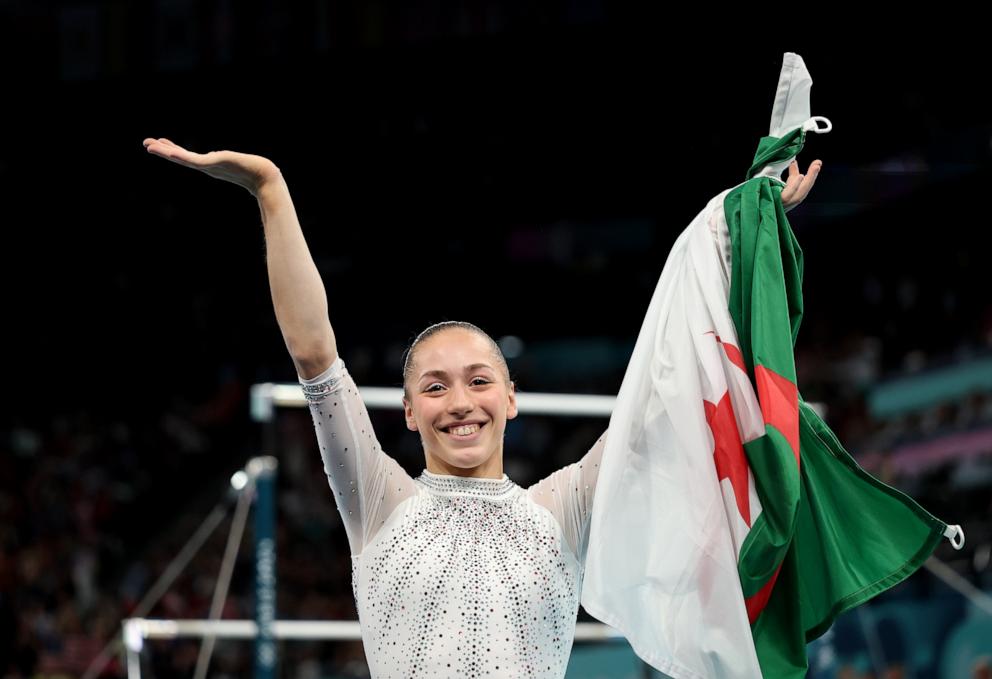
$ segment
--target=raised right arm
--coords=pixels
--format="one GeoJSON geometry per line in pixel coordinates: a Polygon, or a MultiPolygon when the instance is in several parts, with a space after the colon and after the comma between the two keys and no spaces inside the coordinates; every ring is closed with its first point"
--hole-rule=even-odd
{"type": "Polygon", "coordinates": [[[164,138],[143,141],[148,152],[243,187],[257,198],[262,217],[266,247],[266,259],[273,304],[279,326],[307,398],[316,431],[325,473],[344,523],[353,553],[359,554],[399,503],[416,492],[414,482],[403,469],[381,450],[357,387],[337,354],[335,337],[329,320],[327,298],[322,281],[307,246],[287,185],[277,165],[260,156],[229,151],[215,151],[205,154],[193,153],[164,138]]]}
{"type": "Polygon", "coordinates": [[[300,377],[307,379],[315,377],[324,372],[337,358],[336,341],[329,319],[325,289],[302,232],[288,187],[281,173],[277,169],[258,189],[256,194],[262,218],[266,245],[266,258],[270,288],[276,317],[285,342],[300,377]]]}

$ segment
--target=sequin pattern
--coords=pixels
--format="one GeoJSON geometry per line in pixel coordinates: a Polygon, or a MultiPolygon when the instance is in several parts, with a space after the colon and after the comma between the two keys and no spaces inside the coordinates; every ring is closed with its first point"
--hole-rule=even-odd
{"type": "Polygon", "coordinates": [[[566,467],[526,491],[508,478],[479,479],[423,473],[414,481],[379,447],[357,390],[339,358],[324,374],[301,383],[312,388],[308,397],[325,468],[352,546],[353,581],[366,655],[373,677],[482,677],[563,678],[572,644],[581,588],[584,545],[603,439],[578,463],[566,467]]]}
{"type": "Polygon", "coordinates": [[[475,479],[425,474],[418,479],[421,491],[399,510],[401,514],[355,562],[356,588],[367,658],[375,677],[563,677],[572,644],[581,579],[579,563],[562,543],[561,532],[549,514],[528,500],[525,491],[504,476],[503,480],[475,479]]]}

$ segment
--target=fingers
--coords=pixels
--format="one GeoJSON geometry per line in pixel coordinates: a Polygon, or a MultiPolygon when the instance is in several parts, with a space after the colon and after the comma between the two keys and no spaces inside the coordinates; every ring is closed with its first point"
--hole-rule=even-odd
{"type": "Polygon", "coordinates": [[[143,142],[145,149],[150,153],[188,167],[196,168],[200,166],[203,156],[197,153],[189,151],[178,145],[166,138],[146,138],[143,142]]]}
{"type": "Polygon", "coordinates": [[[782,191],[781,197],[783,202],[786,206],[790,205],[798,187],[803,178],[799,171],[797,160],[792,160],[789,166],[789,175],[786,181],[786,184],[782,191]]]}
{"type": "Polygon", "coordinates": [[[798,184],[795,194],[791,202],[797,204],[803,201],[813,187],[819,172],[822,165],[821,161],[817,160],[812,162],[805,176],[800,174],[801,179],[798,184]]]}
{"type": "Polygon", "coordinates": [[[797,161],[793,160],[789,167],[789,176],[781,195],[784,207],[790,208],[802,202],[811,190],[822,167],[822,161],[814,159],[805,175],[800,173],[797,161]]]}
{"type": "Polygon", "coordinates": [[[146,150],[150,153],[169,160],[177,161],[177,151],[173,148],[155,141],[155,142],[146,145],[146,150]]]}
{"type": "Polygon", "coordinates": [[[151,144],[155,143],[159,143],[171,146],[178,147],[178,145],[166,138],[145,138],[143,142],[144,146],[147,147],[151,144]]]}
{"type": "Polygon", "coordinates": [[[178,152],[186,154],[193,154],[190,152],[166,138],[146,138],[143,142],[144,147],[149,151],[165,157],[170,157],[178,152]],[[167,155],[166,152],[171,152],[171,155],[167,155]]]}
{"type": "Polygon", "coordinates": [[[795,177],[800,176],[798,162],[797,160],[793,159],[789,166],[789,178],[790,180],[795,177]]]}

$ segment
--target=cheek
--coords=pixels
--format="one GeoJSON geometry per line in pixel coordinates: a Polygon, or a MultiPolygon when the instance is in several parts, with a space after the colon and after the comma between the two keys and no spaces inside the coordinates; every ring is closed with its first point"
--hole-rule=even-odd
{"type": "Polygon", "coordinates": [[[487,408],[494,418],[500,420],[501,422],[505,422],[508,412],[508,404],[503,399],[494,399],[488,406],[487,408]]]}
{"type": "Polygon", "coordinates": [[[415,413],[415,417],[419,424],[424,428],[432,428],[434,423],[438,416],[438,412],[436,408],[432,408],[429,404],[427,405],[420,404],[420,405],[415,413]]]}

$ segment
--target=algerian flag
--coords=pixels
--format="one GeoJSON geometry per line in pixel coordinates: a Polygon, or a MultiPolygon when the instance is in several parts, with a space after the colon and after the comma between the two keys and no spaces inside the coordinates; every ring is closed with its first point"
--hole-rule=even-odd
{"type": "Polygon", "coordinates": [[[961,531],[936,519],[903,494],[880,483],[858,467],[823,421],[800,399],[792,350],[802,314],[802,254],[782,208],[780,173],[803,146],[806,131],[828,132],[809,116],[810,77],[800,56],[786,53],[768,137],[762,139],[746,182],[713,198],[675,242],[648,309],[612,415],[593,507],[581,603],[590,614],[623,632],[640,658],[676,679],[803,677],[806,670],[805,644],[823,633],[837,616],[906,578],[924,562],[943,536],[961,531]]]}

